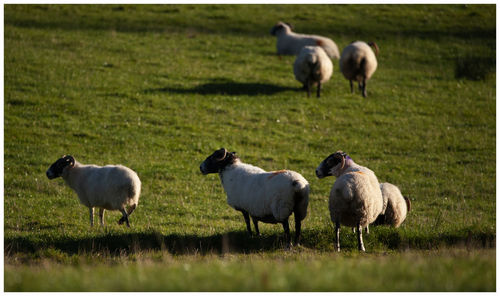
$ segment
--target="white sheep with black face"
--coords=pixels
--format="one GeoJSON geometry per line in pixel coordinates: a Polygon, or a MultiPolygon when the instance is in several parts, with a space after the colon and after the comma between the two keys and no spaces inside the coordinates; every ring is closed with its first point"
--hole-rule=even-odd
{"type": "Polygon", "coordinates": [[[52,164],[45,174],[50,180],[61,176],[70,188],[76,192],[81,203],[89,208],[91,227],[94,223],[93,220],[94,207],[99,208],[100,225],[104,225],[104,210],[119,210],[122,214],[122,218],[117,222],[122,225],[124,221],[129,228],[129,217],[136,208],[138,204],[141,187],[141,181],[134,171],[121,165],[110,165],[104,166],[88,165],[84,165],[78,162],[70,155],[65,155],[52,164]]]}
{"type": "Polygon", "coordinates": [[[316,170],[317,177],[321,179],[327,176],[335,176],[337,178],[331,190],[329,198],[329,207],[331,219],[335,224],[336,238],[336,249],[340,252],[340,224],[351,227],[356,227],[358,236],[358,246],[360,251],[365,251],[362,235],[362,230],[375,221],[378,215],[382,212],[383,200],[377,177],[372,170],[357,164],[345,153],[341,151],[337,151],[322,161],[316,170]]]}
{"type": "Polygon", "coordinates": [[[390,225],[396,228],[402,224],[406,218],[407,214],[411,209],[411,204],[410,199],[402,195],[400,189],[396,186],[390,183],[380,183],[380,187],[384,201],[384,207],[380,214],[375,222],[378,225],[382,224],[386,225],[390,225]]]}
{"type": "Polygon", "coordinates": [[[304,85],[304,89],[306,89],[308,97],[310,96],[310,90],[312,86],[317,85],[317,96],[319,99],[322,84],[328,81],[332,75],[333,71],[333,65],[330,59],[322,48],[318,46],[304,46],[301,50],[294,63],[294,74],[296,79],[304,85]]]}
{"type": "Polygon", "coordinates": [[[344,48],[341,54],[339,63],[340,69],[344,76],[350,83],[351,93],[354,93],[353,85],[353,81],[357,81],[360,89],[362,92],[363,97],[367,97],[366,83],[372,76],[376,70],[378,65],[376,55],[378,55],[379,51],[378,45],[374,42],[366,43],[362,41],[355,41],[344,48]],[[370,46],[374,47],[375,51],[374,53],[370,46]]]}
{"type": "Polygon", "coordinates": [[[292,26],[289,23],[279,22],[271,28],[270,34],[277,37],[277,55],[297,55],[304,46],[318,46],[322,47],[328,56],[332,59],[339,59],[339,51],[337,46],[334,41],[329,38],[317,35],[300,34],[292,32],[292,26]]]}
{"type": "Polygon", "coordinates": [[[301,221],[306,217],[310,188],[306,179],[297,172],[286,170],[267,172],[262,169],[252,165],[243,163],[234,152],[228,152],[225,148],[221,148],[208,157],[200,166],[200,170],[203,174],[218,173],[223,187],[227,195],[227,203],[234,209],[242,212],[247,226],[247,230],[251,236],[250,217],[253,221],[257,235],[259,235],[258,222],[271,223],[281,223],[284,229],[287,246],[291,245],[288,217],[294,212],[295,222],[295,244],[299,244],[301,231],[301,221]]]}

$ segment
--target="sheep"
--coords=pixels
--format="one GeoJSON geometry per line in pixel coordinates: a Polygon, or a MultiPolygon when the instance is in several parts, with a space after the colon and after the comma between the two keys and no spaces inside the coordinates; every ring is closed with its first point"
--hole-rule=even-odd
{"type": "Polygon", "coordinates": [[[292,26],[288,23],[280,22],[273,26],[270,32],[272,36],[277,36],[277,55],[297,55],[303,47],[308,45],[319,46],[323,48],[328,56],[332,59],[339,59],[339,51],[337,46],[334,41],[324,36],[300,34],[292,32],[292,26]]]}
{"type": "Polygon", "coordinates": [[[329,208],[331,220],[335,223],[336,241],[336,250],[340,252],[340,224],[357,228],[358,246],[359,250],[364,252],[365,249],[362,237],[362,230],[370,224],[375,221],[383,206],[383,200],[377,177],[372,170],[357,164],[345,153],[341,151],[337,151],[329,156],[320,163],[316,170],[316,174],[319,179],[329,176],[334,176],[337,178],[331,190],[329,198],[329,208]]]}
{"type": "Polygon", "coordinates": [[[376,55],[378,55],[379,49],[376,43],[372,42],[368,43],[368,44],[362,41],[355,41],[343,49],[339,63],[340,69],[344,76],[350,83],[351,93],[354,93],[353,84],[353,80],[357,81],[360,89],[362,92],[363,97],[367,98],[366,83],[371,77],[377,68],[377,62],[376,55]],[[370,46],[374,46],[375,54],[370,47],[370,46]]]}
{"type": "Polygon", "coordinates": [[[242,162],[235,152],[228,152],[225,148],[221,148],[206,158],[200,166],[200,170],[203,175],[218,173],[227,196],[227,204],[243,214],[248,233],[252,235],[249,216],[254,223],[256,235],[260,235],[258,225],[259,221],[272,224],[281,223],[284,229],[287,249],[291,246],[290,232],[288,221],[290,215],[294,212],[295,222],[295,245],[299,245],[301,236],[301,221],[306,217],[309,198],[310,186],[306,179],[298,173],[290,170],[283,170],[268,172],[258,167],[242,162]]]}
{"type": "Polygon", "coordinates": [[[310,95],[310,89],[312,85],[317,85],[317,97],[320,98],[321,85],[331,78],[333,70],[333,65],[330,59],[322,48],[318,46],[304,46],[301,50],[294,63],[294,73],[296,80],[302,83],[307,91],[308,98],[310,95]]]}
{"type": "Polygon", "coordinates": [[[411,204],[410,199],[402,195],[398,187],[390,183],[380,183],[380,187],[384,201],[384,206],[380,214],[374,223],[377,225],[382,225],[380,224],[390,225],[397,228],[402,224],[405,219],[407,214],[411,209],[411,204]]]}
{"type": "Polygon", "coordinates": [[[141,188],[141,181],[134,171],[122,165],[108,165],[103,167],[94,165],[84,165],[75,160],[74,156],[68,155],[64,155],[54,163],[50,167],[46,172],[48,179],[53,179],[62,176],[67,185],[75,191],[81,203],[89,208],[91,228],[94,224],[93,219],[94,207],[99,208],[100,225],[104,227],[104,214],[105,210],[118,210],[122,213],[122,217],[118,222],[120,225],[126,222],[127,227],[130,227],[129,217],[136,208],[138,204],[141,188]],[[126,212],[126,206],[129,206],[126,212]]]}

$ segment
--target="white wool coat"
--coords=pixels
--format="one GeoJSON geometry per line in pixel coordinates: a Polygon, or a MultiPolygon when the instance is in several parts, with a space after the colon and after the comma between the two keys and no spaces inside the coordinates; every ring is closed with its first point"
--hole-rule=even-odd
{"type": "Polygon", "coordinates": [[[297,205],[300,210],[296,218],[303,219],[307,213],[307,209],[309,189],[309,185],[306,179],[301,175],[293,171],[286,170],[271,172],[267,172],[260,168],[237,160],[235,163],[225,168],[220,174],[221,181],[227,196],[227,203],[236,210],[244,210],[248,212],[250,216],[262,218],[272,216],[278,222],[283,222],[290,216],[294,209],[295,204],[294,197],[296,193],[303,194],[300,200],[302,204],[297,205]]]}
{"type": "Polygon", "coordinates": [[[333,65],[330,59],[322,48],[318,46],[307,46],[302,48],[294,63],[294,74],[296,79],[300,82],[304,84],[306,83],[308,79],[312,79],[313,84],[317,84],[317,82],[323,83],[327,81],[331,78],[333,71],[333,65]]]}
{"type": "Polygon", "coordinates": [[[366,77],[366,80],[369,80],[377,68],[377,60],[375,54],[371,48],[368,44],[362,41],[357,41],[352,43],[345,47],[341,54],[339,63],[340,69],[346,79],[361,82],[363,81],[363,76],[366,77]],[[365,60],[363,68],[362,64],[362,60],[365,60]]]}
{"type": "Polygon", "coordinates": [[[285,28],[280,30],[276,33],[277,39],[277,54],[282,55],[297,55],[304,46],[319,46],[323,48],[328,56],[333,59],[339,59],[339,51],[337,46],[334,41],[326,37],[321,36],[317,35],[310,35],[304,34],[294,33],[288,25],[284,24],[285,28]]]}
{"type": "Polygon", "coordinates": [[[75,161],[74,167],[66,167],[63,171],[62,177],[65,181],[77,194],[81,203],[89,208],[93,207],[97,207],[109,210],[118,210],[130,205],[138,204],[141,187],[141,181],[134,171],[122,165],[109,165],[105,166],[87,165],[83,165],[75,161]]]}
{"type": "Polygon", "coordinates": [[[383,199],[378,180],[374,172],[367,168],[359,165],[350,160],[349,166],[343,172],[336,180],[331,190],[329,200],[329,207],[331,218],[334,223],[338,220],[343,225],[352,227],[356,227],[358,223],[364,228],[376,220],[377,216],[381,213],[383,205],[383,199]]]}
{"type": "Polygon", "coordinates": [[[390,183],[381,183],[380,186],[381,190],[384,200],[387,200],[387,207],[385,210],[385,224],[391,225],[397,228],[402,224],[406,217],[408,211],[406,202],[398,187],[390,183]]]}

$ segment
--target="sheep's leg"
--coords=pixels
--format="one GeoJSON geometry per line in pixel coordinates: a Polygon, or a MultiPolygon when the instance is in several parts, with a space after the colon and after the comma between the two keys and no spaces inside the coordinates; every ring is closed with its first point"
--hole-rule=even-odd
{"type": "Polygon", "coordinates": [[[350,84],[351,93],[354,93],[353,82],[352,80],[349,80],[350,84]]]}
{"type": "Polygon", "coordinates": [[[366,234],[369,234],[369,225],[367,225],[365,229],[366,234]]]}
{"type": "Polygon", "coordinates": [[[362,227],[359,223],[357,227],[358,233],[358,244],[359,250],[365,252],[365,248],[363,243],[362,232],[362,227]]]}
{"type": "MultiPolygon", "coordinates": [[[[123,224],[123,222],[126,222],[128,227],[130,227],[129,223],[129,219],[128,218],[136,208],[137,205],[135,204],[131,206],[130,206],[125,213],[126,213],[126,217],[124,214],[122,217],[118,222],[119,225],[123,224]]],[[[125,211],[124,208],[122,212],[122,210],[119,211],[121,211],[123,215],[124,210],[125,211]]]]}
{"type": "Polygon", "coordinates": [[[125,208],[121,208],[123,209],[120,209],[120,213],[121,212],[123,216],[122,217],[118,222],[119,225],[123,224],[123,222],[126,222],[127,227],[130,227],[127,211],[126,213],[125,208]]]}
{"type": "Polygon", "coordinates": [[[338,253],[339,251],[340,253],[340,222],[336,222],[335,224],[336,240],[335,245],[338,253]]]}
{"type": "Polygon", "coordinates": [[[99,213],[100,225],[103,226],[104,226],[104,214],[105,210],[102,208],[99,209],[99,213]]]}
{"type": "Polygon", "coordinates": [[[258,236],[260,236],[260,232],[258,226],[258,219],[254,217],[252,217],[252,220],[254,224],[257,237],[258,236]]]}
{"type": "Polygon", "coordinates": [[[127,214],[129,217],[136,208],[137,206],[137,204],[133,204],[133,205],[129,207],[127,211],[127,214]]]}
{"type": "Polygon", "coordinates": [[[240,211],[243,213],[243,214],[245,221],[248,233],[251,235],[252,235],[252,233],[250,225],[250,221],[248,212],[247,212],[243,210],[240,211]]]}
{"type": "Polygon", "coordinates": [[[309,81],[310,80],[306,80],[305,87],[306,85],[307,94],[308,98],[310,97],[310,93],[311,85],[309,81]]]}
{"type": "Polygon", "coordinates": [[[94,225],[93,217],[94,213],[94,209],[93,207],[89,207],[89,210],[90,224],[92,228],[94,225]]]}
{"type": "Polygon", "coordinates": [[[284,230],[285,234],[286,248],[290,248],[291,244],[290,232],[288,218],[286,218],[286,220],[282,222],[282,223],[284,230]]]}
{"type": "Polygon", "coordinates": [[[295,244],[297,247],[300,243],[301,233],[301,220],[298,219],[296,215],[295,216],[295,244]]]}
{"type": "Polygon", "coordinates": [[[318,82],[317,93],[317,98],[320,98],[321,86],[321,82],[318,82]]]}
{"type": "Polygon", "coordinates": [[[367,98],[365,97],[367,97],[366,84],[366,78],[363,78],[362,87],[362,93],[363,97],[367,98]]]}

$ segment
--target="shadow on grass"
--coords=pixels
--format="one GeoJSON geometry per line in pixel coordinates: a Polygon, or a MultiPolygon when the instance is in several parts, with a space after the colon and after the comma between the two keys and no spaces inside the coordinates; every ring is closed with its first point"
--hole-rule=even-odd
{"type": "Polygon", "coordinates": [[[194,94],[209,95],[230,95],[234,96],[243,95],[253,96],[262,95],[273,95],[280,92],[289,91],[297,91],[302,89],[263,83],[248,83],[236,82],[225,79],[215,79],[211,82],[202,84],[192,88],[182,88],[168,87],[151,89],[147,89],[143,91],[145,94],[160,93],[194,94]]]}
{"type": "MultiPolygon", "coordinates": [[[[120,234],[100,234],[94,237],[78,239],[62,238],[49,239],[43,241],[37,238],[16,237],[12,238],[5,238],[4,243],[5,256],[17,253],[35,254],[46,249],[54,249],[68,255],[81,254],[95,254],[104,253],[112,255],[135,254],[147,251],[166,251],[175,255],[239,253],[243,254],[284,249],[284,239],[282,233],[277,233],[269,236],[251,237],[244,231],[231,232],[209,236],[187,235],[173,234],[165,235],[153,230],[148,232],[120,234]]],[[[417,249],[427,250],[453,246],[465,247],[469,249],[480,248],[496,248],[496,233],[466,230],[447,233],[430,233],[426,234],[408,233],[404,234],[396,230],[387,228],[373,229],[371,233],[364,238],[368,251],[381,248],[394,250],[417,249]]],[[[313,230],[302,231],[302,245],[307,248],[322,250],[326,251],[333,250],[333,229],[313,230]]],[[[343,250],[357,250],[357,239],[355,234],[346,229],[341,235],[341,246],[343,250]]]]}
{"type": "Polygon", "coordinates": [[[92,237],[79,239],[63,238],[57,238],[53,240],[41,241],[34,239],[24,237],[6,238],[4,242],[6,255],[19,252],[26,253],[35,253],[41,250],[50,248],[58,250],[69,255],[85,253],[98,253],[103,252],[117,255],[125,253],[138,253],[146,251],[167,251],[172,254],[178,255],[191,254],[200,254],[249,253],[282,248],[283,237],[277,235],[257,237],[251,237],[245,232],[231,232],[210,236],[185,235],[173,234],[165,236],[155,231],[150,232],[121,234],[102,234],[92,237]]]}

